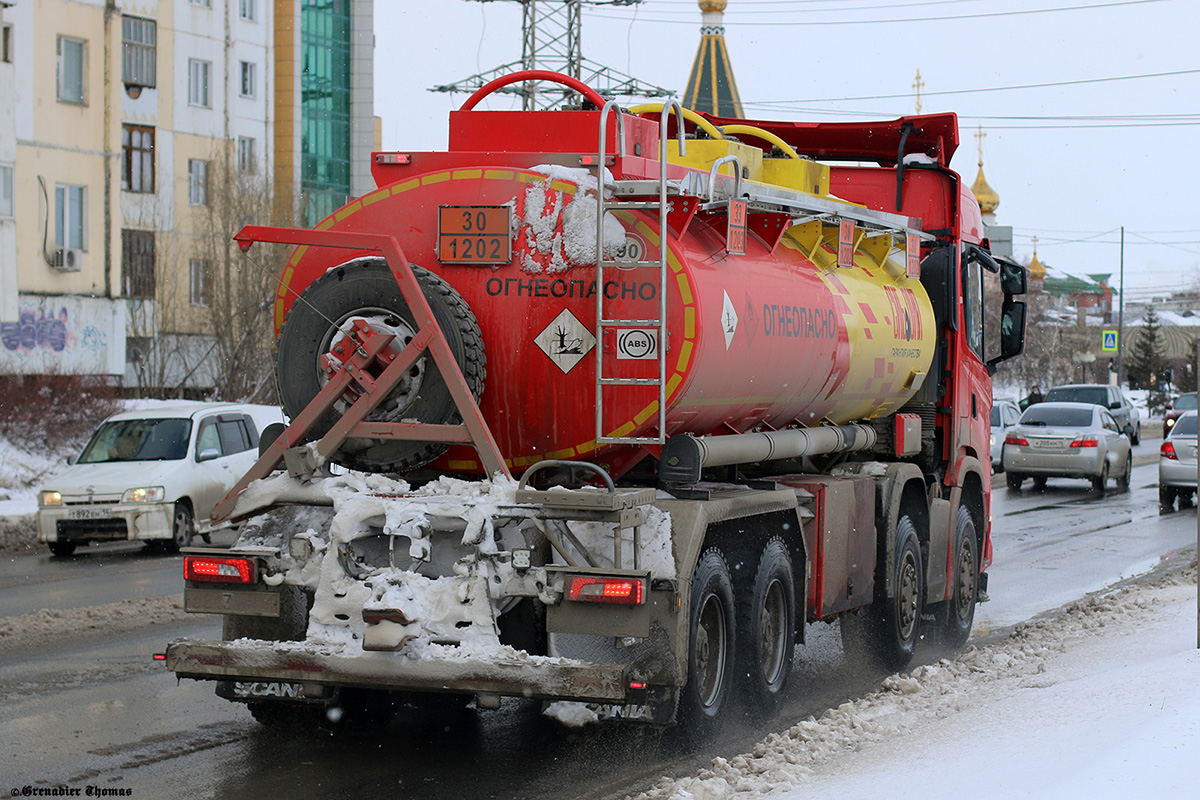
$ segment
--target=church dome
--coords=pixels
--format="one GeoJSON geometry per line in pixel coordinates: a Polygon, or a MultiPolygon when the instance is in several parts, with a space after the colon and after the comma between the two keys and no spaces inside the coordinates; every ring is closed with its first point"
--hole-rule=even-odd
{"type": "Polygon", "coordinates": [[[980,161],[978,175],[972,187],[972,191],[978,201],[981,211],[985,215],[993,215],[1000,204],[999,194],[988,184],[984,175],[982,161],[980,161]]]}

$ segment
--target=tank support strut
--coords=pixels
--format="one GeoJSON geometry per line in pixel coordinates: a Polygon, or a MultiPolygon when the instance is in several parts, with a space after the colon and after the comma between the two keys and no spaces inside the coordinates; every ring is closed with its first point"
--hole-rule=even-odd
{"type": "Polygon", "coordinates": [[[366,322],[357,320],[344,343],[354,342],[353,352],[339,355],[340,363],[326,362],[333,368],[329,381],[213,510],[213,521],[226,519],[232,514],[239,494],[253,481],[267,476],[280,464],[286,451],[302,443],[306,434],[349,389],[358,397],[316,445],[317,452],[326,459],[332,456],[347,438],[397,439],[473,444],[489,477],[499,473],[510,479],[511,475],[444,335],[409,264],[395,238],[385,234],[340,232],[263,226],[245,226],[234,238],[245,252],[256,242],[263,242],[379,252],[383,255],[408,305],[418,333],[399,354],[390,346],[395,336],[374,331],[366,322]],[[364,421],[369,413],[380,404],[425,351],[433,357],[464,423],[456,425],[364,421]]]}

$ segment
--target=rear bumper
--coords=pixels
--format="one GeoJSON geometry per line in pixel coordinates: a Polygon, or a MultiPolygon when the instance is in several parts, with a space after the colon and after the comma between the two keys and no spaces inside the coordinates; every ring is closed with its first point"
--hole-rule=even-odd
{"type": "Polygon", "coordinates": [[[644,701],[644,690],[632,690],[625,665],[593,663],[515,653],[512,657],[415,659],[397,653],[377,652],[338,653],[313,651],[297,643],[259,641],[242,639],[235,642],[197,641],[176,641],[167,646],[166,666],[179,677],[201,680],[275,682],[399,691],[447,692],[506,695],[551,700],[560,699],[617,704],[644,701]]]}
{"type": "Polygon", "coordinates": [[[1159,470],[1159,485],[1175,488],[1197,488],[1197,467],[1195,461],[1184,463],[1174,460],[1160,459],[1159,470]]]}
{"type": "Polygon", "coordinates": [[[1003,466],[1006,472],[1017,473],[1035,476],[1092,478],[1101,475],[1105,457],[1094,449],[1087,453],[1052,454],[1026,450],[1017,446],[1010,445],[1005,450],[1003,466]]]}

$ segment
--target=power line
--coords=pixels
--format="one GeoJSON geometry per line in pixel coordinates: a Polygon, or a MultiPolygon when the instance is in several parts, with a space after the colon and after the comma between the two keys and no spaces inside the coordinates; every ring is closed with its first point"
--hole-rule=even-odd
{"type": "MultiPolygon", "coordinates": [[[[1061,87],[1167,77],[1174,77],[1200,73],[1200,69],[1190,69],[1146,74],[1071,80],[995,87],[929,92],[924,92],[923,97],[985,93],[989,92],[1061,87]]],[[[753,104],[759,106],[787,105],[797,103],[825,103],[876,100],[905,99],[912,97],[911,93],[794,100],[768,101],[758,101],[753,104]]]]}
{"type": "MultiPolygon", "coordinates": [[[[1168,0],[1118,0],[1114,2],[1052,8],[1002,12],[989,12],[932,17],[818,21],[811,20],[792,22],[776,20],[768,22],[744,22],[737,20],[738,13],[733,13],[734,19],[725,19],[722,24],[728,27],[777,27],[781,26],[812,27],[820,26],[922,23],[1023,16],[1051,13],[1109,8],[1125,6],[1135,6],[1163,2],[1168,0]]],[[[691,19],[656,19],[642,16],[641,21],[665,24],[695,25],[694,11],[691,19]]],[[[603,12],[598,8],[588,7],[588,14],[622,16],[623,7],[606,7],[603,12]]],[[[660,13],[675,13],[666,11],[660,13]]]]}

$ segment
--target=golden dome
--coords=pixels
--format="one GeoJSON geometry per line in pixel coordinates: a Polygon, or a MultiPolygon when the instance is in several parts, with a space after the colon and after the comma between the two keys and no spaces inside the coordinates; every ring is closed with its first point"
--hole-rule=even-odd
{"type": "Polygon", "coordinates": [[[1046,268],[1039,260],[1035,249],[1031,260],[1027,266],[1031,280],[1044,281],[1046,274],[1046,268]]]}
{"type": "Polygon", "coordinates": [[[727,0],[698,0],[699,7],[702,12],[723,12],[726,8],[727,4],[727,0]]]}
{"type": "Polygon", "coordinates": [[[972,187],[972,191],[978,201],[981,211],[985,215],[993,215],[998,207],[1000,200],[998,195],[987,182],[984,175],[982,161],[980,161],[978,175],[972,187]]]}

